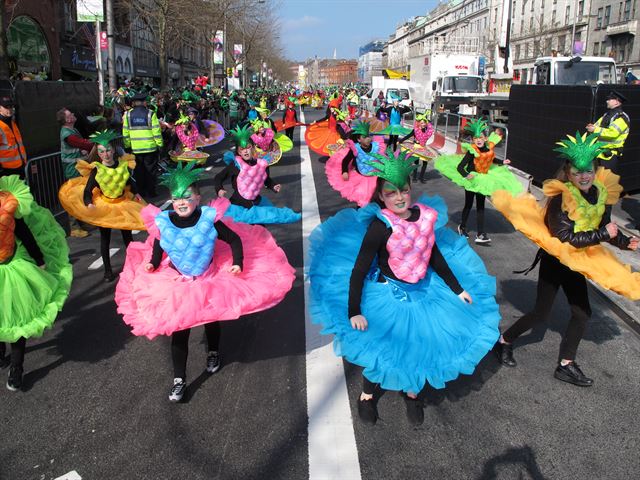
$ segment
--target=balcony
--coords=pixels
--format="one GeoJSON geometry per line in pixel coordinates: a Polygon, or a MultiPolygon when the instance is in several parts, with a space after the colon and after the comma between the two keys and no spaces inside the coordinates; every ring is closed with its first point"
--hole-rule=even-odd
{"type": "Polygon", "coordinates": [[[606,34],[609,36],[624,34],[636,35],[637,27],[637,20],[630,20],[632,21],[627,21],[610,24],[606,27],[606,34]]]}

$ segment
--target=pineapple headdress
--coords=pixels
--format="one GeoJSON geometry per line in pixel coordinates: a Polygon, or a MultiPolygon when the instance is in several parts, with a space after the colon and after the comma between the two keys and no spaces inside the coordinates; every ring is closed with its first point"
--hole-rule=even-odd
{"type": "Polygon", "coordinates": [[[481,119],[476,119],[467,123],[465,127],[465,131],[470,134],[471,134],[472,138],[477,138],[483,135],[488,127],[487,122],[481,119]]]}
{"type": "Polygon", "coordinates": [[[604,143],[598,141],[598,134],[590,134],[585,133],[581,136],[579,132],[576,132],[575,137],[568,135],[566,139],[556,142],[559,146],[553,150],[559,152],[560,156],[568,160],[574,168],[580,171],[585,171],[591,169],[593,160],[603,151],[604,143]]]}
{"type": "Polygon", "coordinates": [[[386,156],[377,153],[371,155],[377,160],[367,163],[376,169],[371,173],[388,181],[399,189],[402,189],[406,185],[411,174],[417,167],[415,164],[415,159],[406,152],[400,152],[395,156],[393,150],[390,146],[386,152],[386,156]]]}
{"type": "Polygon", "coordinates": [[[371,126],[368,122],[358,121],[353,127],[351,131],[351,133],[355,135],[359,135],[363,137],[367,137],[371,135],[370,130],[370,126],[371,126]]]}
{"type": "Polygon", "coordinates": [[[173,198],[179,198],[183,197],[188,187],[197,182],[202,177],[203,171],[202,169],[195,169],[195,163],[188,163],[185,167],[185,163],[179,163],[176,168],[170,170],[160,176],[160,184],[168,187],[173,198]]]}
{"type": "Polygon", "coordinates": [[[108,147],[111,141],[118,137],[118,134],[113,130],[102,130],[104,131],[97,132],[93,134],[89,137],[92,142],[108,147]]]}
{"type": "Polygon", "coordinates": [[[415,119],[418,122],[423,121],[428,122],[431,115],[431,110],[429,109],[424,112],[420,114],[416,114],[415,119]]]}
{"type": "Polygon", "coordinates": [[[242,148],[246,148],[252,144],[251,137],[252,133],[253,133],[250,127],[245,125],[246,126],[238,126],[228,132],[236,146],[242,148]]]}

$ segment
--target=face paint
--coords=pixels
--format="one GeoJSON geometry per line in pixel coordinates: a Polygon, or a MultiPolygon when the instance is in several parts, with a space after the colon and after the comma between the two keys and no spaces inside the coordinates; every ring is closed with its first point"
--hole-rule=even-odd
{"type": "Polygon", "coordinates": [[[386,208],[402,218],[407,218],[409,214],[408,210],[410,205],[411,199],[410,193],[411,191],[409,184],[405,185],[402,190],[399,189],[394,185],[389,182],[385,182],[383,186],[382,191],[379,195],[386,208]]]}
{"type": "Polygon", "coordinates": [[[569,178],[571,182],[574,186],[582,191],[586,192],[590,189],[593,184],[595,177],[595,173],[593,168],[586,171],[579,171],[573,167],[571,167],[569,173],[569,178]]]}
{"type": "Polygon", "coordinates": [[[191,215],[200,204],[200,195],[193,192],[191,188],[187,188],[183,195],[179,197],[172,197],[172,202],[173,210],[181,217],[187,217],[191,215]]]}
{"type": "Polygon", "coordinates": [[[97,148],[97,152],[100,159],[102,163],[109,165],[113,164],[113,150],[111,146],[106,147],[98,144],[97,148]]]}
{"type": "Polygon", "coordinates": [[[252,155],[252,146],[248,145],[248,146],[244,148],[238,147],[237,150],[238,155],[245,161],[247,161],[251,159],[252,155]]]}

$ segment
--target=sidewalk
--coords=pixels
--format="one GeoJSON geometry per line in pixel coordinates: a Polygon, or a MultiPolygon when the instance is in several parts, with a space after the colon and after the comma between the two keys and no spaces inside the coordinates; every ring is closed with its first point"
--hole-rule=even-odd
{"type": "MultiPolygon", "coordinates": [[[[623,198],[612,208],[612,221],[616,223],[624,234],[628,236],[640,236],[639,225],[640,227],[640,193],[623,198]]],[[[605,289],[590,281],[591,285],[612,304],[613,308],[620,317],[634,327],[636,331],[640,332],[640,302],[630,300],[611,291],[605,289]]],[[[611,248],[622,262],[630,266],[633,271],[640,272],[640,251],[620,250],[606,243],[606,247],[611,248]]],[[[456,152],[457,144],[448,137],[443,147],[439,151],[443,154],[452,154],[456,152]]],[[[530,191],[538,200],[544,198],[541,189],[530,183],[530,191]]],[[[523,185],[529,182],[522,177],[523,185]]]]}

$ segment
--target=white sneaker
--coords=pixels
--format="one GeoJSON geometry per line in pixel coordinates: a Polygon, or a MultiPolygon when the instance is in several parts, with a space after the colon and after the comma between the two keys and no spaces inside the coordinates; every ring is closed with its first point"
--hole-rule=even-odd
{"type": "Polygon", "coordinates": [[[484,244],[489,243],[492,241],[491,240],[487,235],[486,233],[480,233],[476,235],[475,243],[480,244],[484,244]]]}
{"type": "Polygon", "coordinates": [[[170,392],[169,399],[172,402],[180,402],[183,397],[187,387],[185,381],[181,378],[174,378],[174,383],[172,388],[170,392]]]}
{"type": "Polygon", "coordinates": [[[207,358],[206,371],[211,374],[212,374],[219,370],[220,366],[220,360],[218,352],[211,351],[208,354],[207,358]]]}

